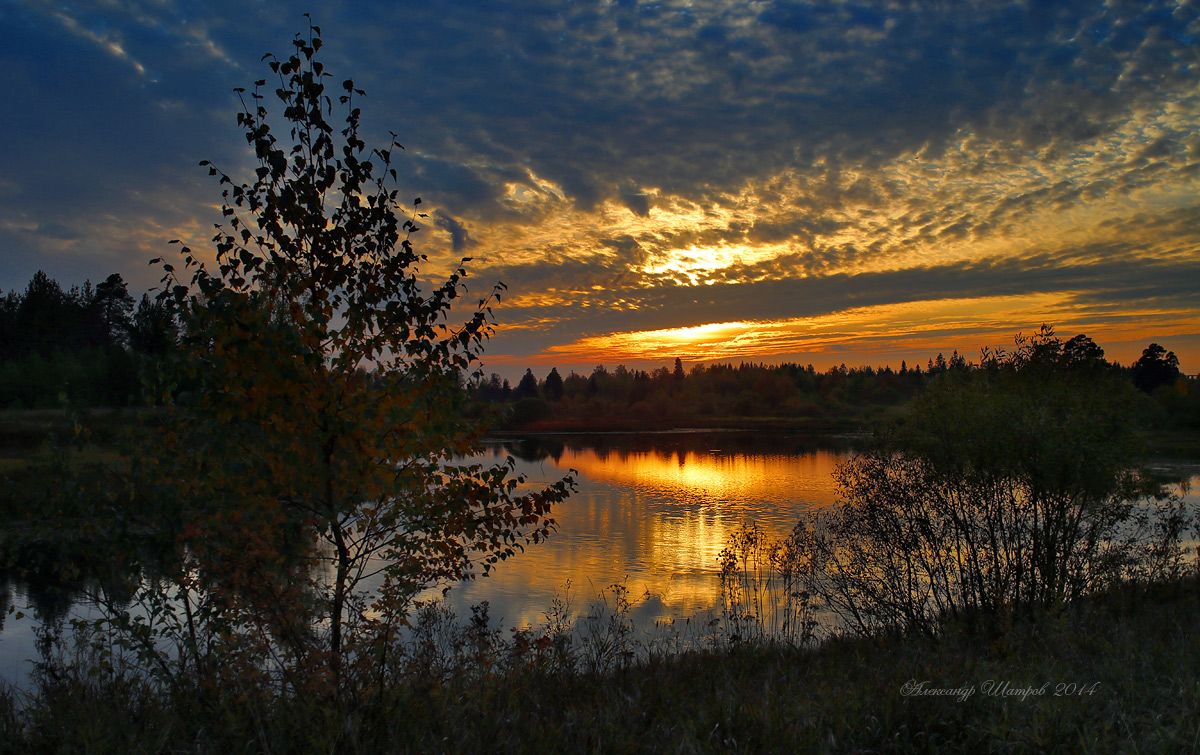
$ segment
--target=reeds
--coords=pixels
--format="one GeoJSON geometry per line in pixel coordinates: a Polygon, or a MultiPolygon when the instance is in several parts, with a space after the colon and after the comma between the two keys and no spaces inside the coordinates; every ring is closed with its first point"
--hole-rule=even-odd
{"type": "MultiPolygon", "coordinates": [[[[459,664],[422,675],[415,655],[409,678],[377,695],[337,701],[276,694],[250,684],[169,689],[129,676],[128,669],[88,667],[83,656],[40,678],[35,691],[0,695],[0,750],[16,752],[378,752],[707,751],[1194,752],[1200,739],[1200,642],[1192,631],[1200,602],[1200,587],[1194,577],[1149,588],[1116,588],[1033,622],[1015,624],[1004,636],[984,641],[959,625],[951,626],[935,641],[926,637],[856,638],[837,636],[805,648],[778,643],[735,642],[669,654],[637,655],[600,673],[585,662],[538,664],[533,649],[511,655],[475,654],[486,634],[470,619],[460,622],[459,664]],[[974,688],[967,698],[911,693],[923,681],[924,689],[974,688]],[[1045,689],[1022,697],[1000,693],[1018,688],[1045,689]]],[[[494,647],[514,652],[518,645],[507,639],[494,647]]]]}

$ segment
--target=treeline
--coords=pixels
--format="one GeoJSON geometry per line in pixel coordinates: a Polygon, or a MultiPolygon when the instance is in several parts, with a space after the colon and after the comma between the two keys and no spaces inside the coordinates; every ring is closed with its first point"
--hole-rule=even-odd
{"type": "MultiPolygon", "coordinates": [[[[681,360],[653,370],[595,367],[587,376],[572,372],[563,377],[555,367],[539,378],[529,369],[515,386],[496,373],[463,382],[474,414],[498,413],[500,426],[511,429],[668,428],[691,424],[784,423],[822,430],[851,429],[865,422],[892,416],[922,392],[927,382],[946,374],[964,374],[981,369],[988,352],[978,364],[953,351],[948,359],[940,353],[922,365],[892,367],[833,367],[819,372],[813,365],[752,363],[693,365],[687,370],[681,360]]],[[[121,275],[114,273],[94,287],[90,282],[65,288],[39,270],[23,292],[11,292],[0,298],[0,408],[48,408],[60,406],[124,406],[143,402],[163,360],[176,350],[182,334],[171,312],[146,293],[136,303],[121,275]]],[[[1176,355],[1153,342],[1133,365],[1123,366],[1105,361],[1103,349],[1085,334],[1066,340],[1043,338],[1061,351],[1054,357],[1071,364],[1088,363],[1126,375],[1145,397],[1139,411],[1150,426],[1200,429],[1200,387],[1181,373],[1176,355]]]]}
{"type": "Polygon", "coordinates": [[[613,371],[599,365],[587,376],[572,372],[564,379],[555,368],[539,381],[529,370],[514,388],[495,374],[468,387],[473,397],[480,402],[509,405],[507,425],[514,428],[531,424],[665,426],[712,418],[805,418],[813,421],[830,420],[850,414],[855,415],[905,403],[918,393],[930,373],[905,365],[901,370],[839,367],[821,373],[811,365],[769,365],[756,363],[695,365],[686,371],[678,358],[673,368],[662,367],[648,372],[619,365],[613,371]]]}
{"type": "Polygon", "coordinates": [[[171,314],[146,294],[136,304],[120,274],[112,274],[94,287],[89,281],[66,289],[39,270],[22,293],[13,291],[0,298],[0,408],[47,408],[68,404],[74,406],[122,406],[139,402],[150,370],[177,345],[179,331],[171,314]]]}
{"type": "MultiPolygon", "coordinates": [[[[756,363],[696,365],[686,371],[681,360],[648,372],[619,365],[612,371],[598,365],[588,376],[572,372],[564,378],[555,367],[540,379],[529,369],[515,387],[496,373],[470,381],[466,389],[476,404],[501,409],[508,429],[570,429],[574,427],[674,427],[697,422],[771,421],[836,429],[892,416],[922,392],[928,382],[946,375],[967,374],[983,369],[997,352],[985,350],[979,362],[969,361],[955,350],[948,359],[940,353],[922,365],[877,368],[837,366],[819,372],[813,365],[756,363]]],[[[1140,411],[1148,425],[1200,428],[1200,388],[1180,372],[1177,357],[1157,344],[1150,344],[1134,365],[1123,366],[1105,361],[1103,349],[1085,334],[1063,341],[1051,337],[1043,340],[1058,349],[1055,355],[1043,355],[1070,367],[1083,366],[1124,374],[1145,396],[1140,411]]]]}

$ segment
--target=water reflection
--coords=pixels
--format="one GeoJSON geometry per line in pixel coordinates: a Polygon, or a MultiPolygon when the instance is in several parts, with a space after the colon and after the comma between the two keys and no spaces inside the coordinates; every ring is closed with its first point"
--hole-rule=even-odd
{"type": "MultiPolygon", "coordinates": [[[[548,540],[499,565],[491,577],[454,586],[445,602],[461,617],[470,616],[470,606],[488,601],[494,626],[503,628],[542,624],[554,598],[570,580],[574,615],[582,614],[594,596],[613,582],[624,581],[635,604],[632,618],[639,627],[650,627],[655,620],[688,617],[718,605],[718,555],[739,523],[752,520],[772,538],[783,537],[802,513],[836,504],[835,469],[852,451],[796,437],[730,432],[696,432],[625,435],[566,435],[490,442],[479,461],[497,463],[512,455],[528,489],[556,482],[572,468],[578,472],[579,491],[556,509],[557,532],[548,540]]],[[[153,566],[155,559],[148,556],[117,564],[88,549],[78,557],[40,541],[33,553],[9,553],[7,560],[21,568],[0,573],[0,679],[20,684],[37,654],[33,629],[38,621],[52,622],[78,612],[81,593],[101,591],[127,599],[143,566],[153,566]],[[3,609],[9,605],[32,616],[6,622],[3,609]]],[[[1178,491],[1180,479],[1192,485],[1183,491],[1190,506],[1200,507],[1200,465],[1158,464],[1155,469],[1178,491]]]]}
{"type": "Polygon", "coordinates": [[[25,538],[9,536],[0,539],[0,680],[24,688],[36,659],[43,659],[50,639],[62,635],[72,618],[79,618],[89,596],[102,594],[114,605],[123,606],[129,603],[147,569],[162,561],[165,544],[142,541],[135,548],[129,543],[119,546],[92,538],[41,532],[37,536],[27,533],[25,538]]]}
{"type": "Polygon", "coordinates": [[[849,451],[813,447],[811,442],[734,433],[663,433],[620,437],[588,436],[500,442],[491,445],[484,461],[496,461],[512,455],[530,487],[548,484],[573,469],[578,472],[579,492],[555,510],[559,530],[547,541],[502,564],[491,577],[454,587],[445,599],[455,611],[466,615],[471,605],[488,599],[492,617],[503,627],[540,624],[555,595],[571,580],[575,613],[586,611],[588,601],[613,582],[624,581],[637,604],[635,620],[643,623],[694,615],[718,603],[718,555],[739,523],[753,520],[773,538],[787,534],[802,512],[832,505],[837,497],[832,472],[849,451]]]}

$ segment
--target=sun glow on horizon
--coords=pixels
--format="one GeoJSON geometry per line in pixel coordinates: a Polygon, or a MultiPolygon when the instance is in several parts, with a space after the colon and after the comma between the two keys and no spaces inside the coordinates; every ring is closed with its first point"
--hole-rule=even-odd
{"type": "Polygon", "coordinates": [[[1200,313],[1164,309],[1149,316],[1146,310],[1137,313],[1136,322],[1127,322],[1120,312],[1094,311],[1074,303],[1068,295],[1050,293],[979,298],[953,298],[854,308],[819,316],[765,321],[731,321],[664,329],[603,334],[545,348],[539,362],[625,363],[630,362],[669,362],[677,357],[690,362],[759,359],[790,355],[827,355],[844,361],[846,354],[925,351],[932,353],[956,348],[970,358],[983,346],[1008,345],[1017,331],[1032,331],[1044,323],[1052,324],[1062,334],[1084,332],[1099,343],[1131,341],[1145,328],[1147,316],[1155,317],[1158,337],[1190,335],[1188,326],[1200,313]]]}

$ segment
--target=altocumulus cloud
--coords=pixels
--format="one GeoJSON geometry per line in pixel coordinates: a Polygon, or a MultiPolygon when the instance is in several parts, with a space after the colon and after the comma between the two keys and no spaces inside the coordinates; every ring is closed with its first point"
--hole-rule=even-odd
{"type": "MultiPolygon", "coordinates": [[[[872,2],[547,2],[346,3],[321,12],[331,70],[350,73],[369,95],[365,111],[376,134],[397,131],[405,145],[403,187],[435,209],[420,242],[436,267],[466,253],[477,258],[477,288],[503,278],[514,296],[500,312],[507,327],[493,343],[497,361],[587,357],[609,335],[739,321],[760,354],[802,354],[817,342],[769,337],[784,323],[916,302],[978,299],[985,318],[965,329],[988,333],[1032,325],[1012,318],[1059,317],[1102,336],[1119,313],[1126,333],[1200,318],[1200,299],[1174,284],[1196,279],[1200,100],[1197,8],[1174,2],[967,2],[946,6],[872,2]],[[1028,301],[1005,314],[993,302],[1036,293],[1041,311],[1028,301]]],[[[233,89],[263,75],[257,59],[267,50],[283,52],[303,19],[277,4],[110,2],[62,6],[1,0],[3,73],[26,113],[6,117],[0,231],[6,285],[21,285],[39,265],[65,278],[142,268],[167,237],[206,237],[215,191],[192,166],[207,157],[235,170],[249,163],[232,126],[233,89]]]]}

